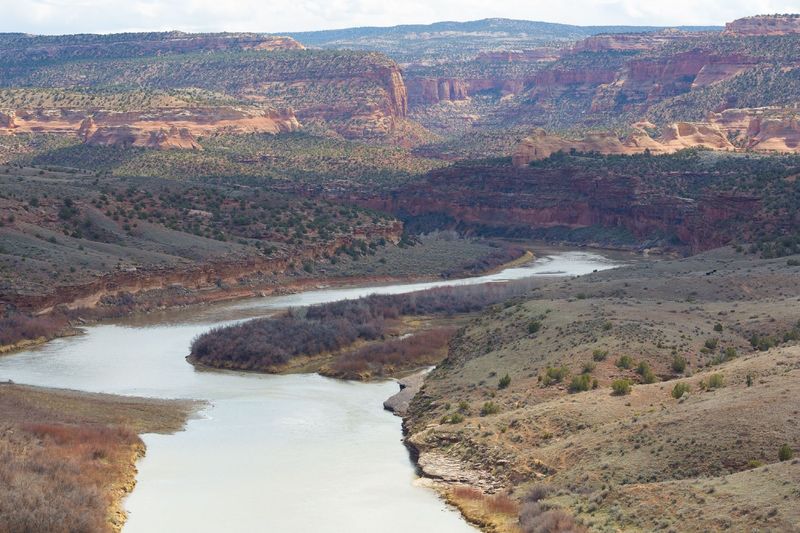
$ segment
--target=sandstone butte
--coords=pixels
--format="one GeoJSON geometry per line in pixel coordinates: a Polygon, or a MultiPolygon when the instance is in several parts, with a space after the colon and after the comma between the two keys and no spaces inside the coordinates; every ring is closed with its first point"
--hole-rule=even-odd
{"type": "Polygon", "coordinates": [[[77,136],[87,144],[100,145],[119,145],[165,149],[173,148],[192,149],[201,149],[196,137],[224,133],[266,133],[273,134],[297,131],[302,127],[291,109],[282,110],[234,107],[186,107],[182,108],[162,108],[123,112],[102,110],[53,108],[43,109],[0,111],[0,134],[35,133],[67,134],[77,136]]]}
{"type": "Polygon", "coordinates": [[[579,139],[569,139],[537,129],[529,136],[518,142],[512,154],[512,163],[518,167],[526,165],[532,161],[544,159],[555,153],[575,150],[581,152],[596,152],[604,154],[636,154],[648,151],[654,154],[673,153],[681,149],[698,147],[713,150],[734,151],[743,149],[761,152],[800,153],[800,123],[798,119],[799,110],[788,108],[753,108],[749,109],[731,109],[709,115],[707,123],[679,122],[665,126],[658,137],[652,137],[647,131],[656,128],[651,124],[643,122],[632,125],[630,133],[624,138],[610,132],[596,132],[579,139]]]}
{"type": "Polygon", "coordinates": [[[794,14],[788,14],[784,15],[762,15],[742,18],[726,24],[724,34],[734,36],[749,36],[782,35],[795,34],[800,33],[800,15],[794,14]]]}

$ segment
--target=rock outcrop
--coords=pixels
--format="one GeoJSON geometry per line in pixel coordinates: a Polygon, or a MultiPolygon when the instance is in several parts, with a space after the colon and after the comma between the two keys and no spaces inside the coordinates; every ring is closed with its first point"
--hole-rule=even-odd
{"type": "Polygon", "coordinates": [[[10,111],[4,112],[0,111],[0,130],[12,130],[17,127],[16,122],[16,116],[14,112],[10,111]]]}
{"type": "Polygon", "coordinates": [[[484,52],[479,53],[474,60],[483,63],[535,63],[555,61],[562,55],[563,51],[558,48],[541,47],[532,49],[519,51],[513,50],[503,50],[484,52]]]}
{"type": "Polygon", "coordinates": [[[78,135],[85,143],[97,145],[118,145],[157,148],[201,149],[196,137],[226,133],[238,134],[255,133],[278,133],[298,131],[301,125],[291,110],[277,110],[253,108],[221,107],[188,107],[184,108],[164,108],[125,112],[102,110],[52,109],[24,109],[4,113],[0,118],[0,130],[8,134],[25,133],[44,133],[78,135]]]}
{"type": "Polygon", "coordinates": [[[724,133],[718,126],[708,123],[698,123],[680,122],[668,125],[662,132],[659,144],[664,147],[663,153],[669,153],[683,149],[700,147],[715,150],[734,150],[733,146],[724,133]]]}
{"type": "Polygon", "coordinates": [[[512,164],[517,167],[523,167],[532,161],[544,159],[557,152],[596,152],[609,155],[628,155],[642,153],[648,151],[655,154],[672,153],[681,149],[699,147],[715,150],[735,150],[734,146],[728,139],[726,134],[718,125],[710,123],[695,123],[681,122],[666,126],[658,138],[651,137],[641,124],[634,125],[629,135],[623,139],[611,132],[592,132],[580,139],[572,140],[549,134],[540,128],[518,143],[512,155],[512,164]]]}
{"type": "Polygon", "coordinates": [[[659,46],[688,38],[694,34],[677,30],[664,30],[657,32],[613,34],[601,34],[588,37],[576,43],[572,48],[572,53],[589,52],[628,51],[644,51],[651,50],[659,46]]]}
{"type": "Polygon", "coordinates": [[[597,152],[607,154],[623,154],[636,153],[638,148],[629,146],[613,133],[592,133],[581,139],[571,140],[555,135],[548,134],[544,129],[538,129],[528,137],[519,142],[515,148],[512,158],[513,166],[522,167],[535,160],[544,159],[557,152],[569,152],[573,150],[581,152],[597,152]]]}
{"type": "Polygon", "coordinates": [[[466,100],[469,96],[468,85],[464,80],[440,78],[411,78],[408,82],[409,103],[412,105],[426,105],[435,104],[444,101],[451,101],[466,100]]]}
{"type": "Polygon", "coordinates": [[[787,14],[785,15],[764,15],[742,18],[726,24],[724,34],[731,36],[770,36],[794,34],[800,34],[800,15],[796,14],[787,14]]]}
{"type": "Polygon", "coordinates": [[[520,94],[529,80],[523,79],[475,78],[466,79],[444,78],[411,77],[407,82],[409,98],[409,103],[413,106],[430,105],[445,102],[463,101],[480,92],[494,91],[503,96],[520,94]]]}
{"type": "Polygon", "coordinates": [[[706,122],[678,122],[666,126],[656,138],[647,132],[655,130],[655,125],[647,123],[633,124],[630,132],[624,139],[610,132],[596,132],[579,139],[569,139],[538,129],[517,144],[511,157],[514,166],[523,167],[532,161],[544,159],[557,152],[597,152],[603,154],[633,154],[642,153],[646,150],[654,154],[672,153],[685,148],[701,148],[726,151],[743,150],[763,152],[800,153],[800,109],[767,107],[763,108],[730,109],[717,113],[711,113],[706,122]]]}
{"type": "Polygon", "coordinates": [[[763,108],[729,109],[718,113],[712,113],[709,117],[709,121],[719,128],[741,148],[756,151],[768,151],[800,153],[800,109],[767,107],[763,108]]]}

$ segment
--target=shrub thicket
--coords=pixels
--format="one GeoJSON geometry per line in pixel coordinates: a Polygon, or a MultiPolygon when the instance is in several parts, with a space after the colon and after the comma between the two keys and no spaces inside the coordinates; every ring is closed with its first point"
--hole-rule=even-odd
{"type": "Polygon", "coordinates": [[[619,379],[612,382],[612,386],[613,394],[620,396],[629,394],[631,390],[631,381],[627,379],[619,379]]]}

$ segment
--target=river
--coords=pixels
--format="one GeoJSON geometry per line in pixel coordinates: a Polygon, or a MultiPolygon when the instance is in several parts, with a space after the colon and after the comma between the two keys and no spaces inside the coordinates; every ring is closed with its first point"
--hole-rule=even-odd
{"type": "Polygon", "coordinates": [[[376,532],[386,533],[429,532],[445,533],[475,531],[457,512],[416,481],[415,470],[402,443],[401,420],[382,409],[382,401],[397,391],[396,382],[359,383],[340,381],[313,374],[280,376],[197,370],[185,361],[192,339],[209,328],[287,308],[362,296],[373,293],[404,293],[438,286],[489,283],[536,276],[579,275],[619,265],[594,253],[566,252],[544,257],[528,265],[481,277],[439,282],[315,290],[287,296],[260,298],[167,312],[87,327],[84,335],[58,339],[34,349],[0,357],[0,379],[33,385],[158,398],[187,398],[207,400],[210,406],[187,424],[186,430],[173,435],[143,435],[148,454],[139,464],[138,484],[125,503],[130,515],[124,532],[376,532]]]}

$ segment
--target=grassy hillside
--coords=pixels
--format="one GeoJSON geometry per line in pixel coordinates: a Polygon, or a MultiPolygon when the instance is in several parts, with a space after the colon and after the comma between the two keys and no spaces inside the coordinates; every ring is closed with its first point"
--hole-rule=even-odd
{"type": "MultiPolygon", "coordinates": [[[[408,424],[410,444],[421,453],[420,464],[431,473],[457,484],[460,479],[485,490],[507,491],[521,506],[523,530],[533,531],[553,517],[546,510],[563,509],[593,531],[712,530],[764,528],[791,531],[799,519],[791,496],[800,468],[779,451],[783,445],[798,450],[800,434],[789,421],[795,415],[800,354],[800,315],[796,313],[798,267],[784,259],[766,261],[749,258],[728,249],[683,260],[645,263],[574,279],[545,283],[525,298],[497,307],[467,325],[452,341],[447,359],[429,376],[421,393],[413,400],[408,424]],[[749,490],[761,494],[755,501],[747,498],[749,490]]],[[[478,499],[471,512],[495,522],[503,532],[504,517],[488,511],[488,500],[478,499]]],[[[457,501],[466,499],[457,491],[445,489],[457,501]]]]}

